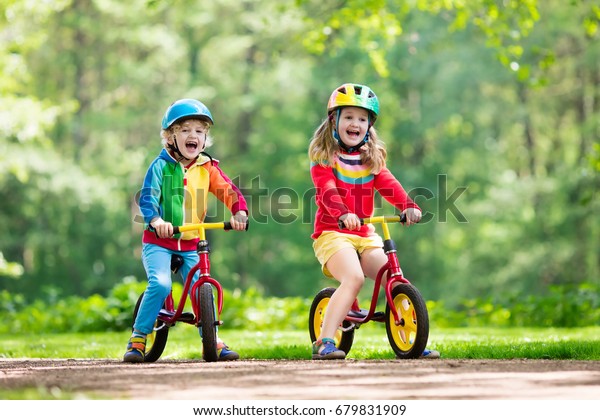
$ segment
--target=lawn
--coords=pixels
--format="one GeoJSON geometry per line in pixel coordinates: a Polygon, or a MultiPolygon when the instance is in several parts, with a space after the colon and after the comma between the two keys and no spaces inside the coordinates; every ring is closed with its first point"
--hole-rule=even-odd
{"type": "MultiPolygon", "coordinates": [[[[430,332],[428,347],[441,351],[443,359],[510,359],[514,358],[549,359],[600,360],[600,327],[566,329],[496,328],[443,329],[430,332]]],[[[0,335],[0,358],[96,358],[121,359],[130,333],[125,331],[121,333],[70,333],[33,335],[29,334],[0,335]]],[[[225,342],[245,359],[310,359],[310,340],[307,331],[260,331],[228,330],[224,328],[219,332],[225,342]]],[[[385,328],[382,324],[366,324],[356,331],[353,347],[348,357],[358,359],[393,359],[394,355],[387,340],[385,328]]],[[[201,342],[196,329],[188,325],[177,325],[170,330],[169,337],[162,359],[201,359],[201,342]]]]}

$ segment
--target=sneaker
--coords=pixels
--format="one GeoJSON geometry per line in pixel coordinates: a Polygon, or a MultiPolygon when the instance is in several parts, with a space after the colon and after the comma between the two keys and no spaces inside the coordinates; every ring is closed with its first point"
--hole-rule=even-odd
{"type": "Polygon", "coordinates": [[[323,338],[322,340],[318,340],[313,343],[312,352],[312,360],[337,359],[345,359],[346,355],[345,352],[336,348],[334,340],[329,338],[323,338]]]}
{"type": "Polygon", "coordinates": [[[146,338],[140,337],[131,337],[127,346],[127,351],[124,356],[123,359],[124,362],[133,363],[140,363],[144,362],[145,349],[146,345],[146,338]]]}
{"type": "Polygon", "coordinates": [[[218,361],[226,361],[237,360],[239,359],[239,355],[238,353],[234,351],[229,349],[228,346],[223,343],[224,347],[221,347],[223,348],[217,350],[218,356],[218,361]]]}
{"type": "Polygon", "coordinates": [[[421,358],[434,359],[438,359],[440,358],[440,354],[438,351],[434,350],[425,349],[421,357],[421,358]]]}

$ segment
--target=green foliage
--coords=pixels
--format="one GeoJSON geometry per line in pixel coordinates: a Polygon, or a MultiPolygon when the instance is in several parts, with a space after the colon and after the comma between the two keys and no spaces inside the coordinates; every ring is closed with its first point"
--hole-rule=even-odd
{"type": "Polygon", "coordinates": [[[20,277],[23,273],[23,268],[20,264],[12,262],[7,262],[4,257],[0,251],[0,275],[14,279],[20,277]]]}
{"type": "Polygon", "coordinates": [[[449,309],[442,301],[428,302],[428,307],[434,328],[468,327],[482,327],[487,326],[508,327],[582,327],[600,324],[600,287],[596,284],[584,283],[580,285],[561,285],[551,287],[548,293],[541,295],[502,295],[496,298],[476,298],[465,300],[456,309],[449,309]]]}
{"type": "MultiPolygon", "coordinates": [[[[554,287],[547,296],[530,295],[523,297],[505,297],[494,302],[490,299],[468,299],[457,309],[450,309],[441,301],[427,301],[432,330],[457,327],[586,327],[600,324],[600,290],[596,285],[586,284],[577,287],[571,286],[554,287]]],[[[127,331],[131,328],[133,311],[136,302],[145,289],[146,283],[128,277],[112,289],[107,297],[94,295],[84,299],[73,296],[48,304],[39,299],[30,304],[26,304],[22,295],[12,295],[5,291],[0,292],[2,303],[0,314],[0,332],[5,334],[26,331],[33,333],[43,333],[127,331]]],[[[225,290],[223,311],[221,317],[225,329],[255,331],[290,331],[307,330],[308,316],[311,300],[297,297],[279,298],[265,296],[255,289],[251,288],[243,292],[238,289],[232,292],[225,290]]],[[[176,303],[182,292],[182,285],[175,283],[173,293],[176,303]]],[[[186,310],[192,309],[188,298],[186,310]]]]}
{"type": "Polygon", "coordinates": [[[0,316],[1,321],[0,332],[28,331],[33,332],[84,332],[107,331],[121,331],[131,327],[133,308],[138,297],[145,290],[145,284],[139,283],[130,278],[126,278],[123,282],[114,287],[107,298],[96,294],[86,298],[72,296],[57,299],[54,303],[50,304],[40,299],[26,305],[22,294],[10,295],[7,291],[2,291],[2,304],[0,316]]]}
{"type": "MultiPolygon", "coordinates": [[[[145,289],[146,282],[137,282],[134,278],[125,278],[122,283],[117,284],[105,298],[95,294],[87,298],[72,296],[58,300],[50,305],[39,298],[30,304],[26,304],[22,295],[12,295],[6,291],[1,292],[2,303],[0,315],[0,333],[21,331],[38,332],[93,332],[130,330],[132,323],[132,316],[136,302],[145,289]]],[[[306,325],[310,301],[300,298],[284,298],[266,297],[253,288],[243,292],[236,290],[232,292],[224,290],[224,306],[221,318],[230,329],[249,329],[253,331],[303,329],[306,325]]],[[[182,285],[174,282],[173,296],[177,304],[182,292],[182,285]]],[[[191,310],[190,300],[186,300],[186,310],[191,310]]]]}
{"type": "Polygon", "coordinates": [[[221,318],[225,321],[226,328],[256,331],[277,331],[300,330],[306,328],[311,301],[309,299],[297,297],[280,298],[263,296],[257,289],[251,288],[243,292],[237,288],[234,292],[224,291],[224,302],[223,312],[221,318]]]}
{"type": "Polygon", "coordinates": [[[485,0],[474,0],[467,2],[457,2],[441,0],[423,0],[412,3],[395,0],[351,0],[335,7],[312,0],[297,0],[303,7],[313,30],[309,31],[303,42],[309,51],[316,54],[333,53],[346,47],[348,41],[343,38],[344,33],[354,33],[358,41],[358,46],[370,59],[372,68],[383,78],[390,77],[392,70],[388,52],[401,43],[405,27],[411,28],[410,21],[411,15],[423,12],[436,16],[443,16],[444,24],[450,32],[465,30],[470,26],[474,27],[485,36],[486,43],[497,51],[499,61],[509,68],[522,58],[524,51],[524,40],[530,33],[540,18],[537,0],[515,1],[504,2],[500,5],[496,2],[485,0]]]}
{"type": "MultiPolygon", "coordinates": [[[[0,5],[0,226],[0,288],[3,292],[2,319],[12,313],[23,328],[47,327],[62,330],[127,328],[132,298],[112,297],[124,277],[143,279],[145,274],[139,258],[141,227],[135,198],[148,164],[159,151],[158,127],[163,110],[176,98],[190,95],[206,101],[215,117],[215,144],[209,151],[241,187],[251,206],[251,229],[244,234],[211,232],[213,271],[236,306],[225,306],[227,322],[257,326],[259,320],[283,327],[302,324],[303,316],[293,315],[326,283],[310,246],[315,207],[306,153],[312,132],[324,118],[324,106],[331,90],[346,80],[369,84],[379,95],[383,109],[376,125],[388,148],[388,165],[430,218],[412,229],[393,228],[404,272],[442,312],[434,321],[454,319],[451,325],[467,325],[465,313],[476,315],[471,321],[513,326],[534,316],[536,324],[576,325],[597,320],[597,304],[582,291],[588,283],[596,291],[600,280],[599,122],[598,73],[598,7],[593,2],[533,1],[356,0],[332,3],[310,0],[194,2],[135,1],[43,2],[11,0],[0,5]],[[95,320],[73,319],[78,311],[93,313],[95,320]],[[285,305],[269,298],[296,296],[285,305]],[[587,313],[570,317],[571,305],[587,313]],[[30,306],[35,320],[19,311],[30,306]],[[247,295],[253,306],[237,301],[247,295]]],[[[212,221],[230,217],[215,205],[209,214],[212,221]]],[[[378,214],[393,210],[381,203],[378,214]]]]}

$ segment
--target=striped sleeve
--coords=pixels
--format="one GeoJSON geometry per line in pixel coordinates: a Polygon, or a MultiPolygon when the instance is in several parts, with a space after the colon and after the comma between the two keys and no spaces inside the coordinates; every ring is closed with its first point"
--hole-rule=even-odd
{"type": "Polygon", "coordinates": [[[336,177],[331,167],[327,167],[313,162],[311,164],[311,176],[316,189],[316,195],[317,205],[321,208],[336,220],[341,216],[350,212],[339,192],[336,181],[336,177]]]}
{"type": "Polygon", "coordinates": [[[143,216],[145,224],[149,224],[151,220],[157,217],[162,217],[160,206],[161,189],[163,177],[163,169],[165,161],[157,157],[151,164],[148,169],[144,179],[139,201],[140,210],[143,216]]]}
{"type": "Polygon", "coordinates": [[[408,208],[415,208],[420,210],[419,206],[411,199],[401,184],[385,166],[378,175],[375,176],[374,185],[377,191],[392,205],[402,211],[408,208]]]}
{"type": "Polygon", "coordinates": [[[210,167],[210,182],[209,191],[225,204],[232,214],[235,214],[239,211],[244,211],[249,214],[246,201],[240,190],[226,174],[220,168],[217,161],[214,161],[210,167]]]}

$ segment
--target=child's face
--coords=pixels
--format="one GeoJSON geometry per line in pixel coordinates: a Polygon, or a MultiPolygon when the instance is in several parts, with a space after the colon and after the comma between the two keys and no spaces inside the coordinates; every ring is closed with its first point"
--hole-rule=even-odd
{"type": "Polygon", "coordinates": [[[369,115],[367,110],[357,107],[343,107],[341,111],[339,119],[338,133],[343,143],[350,147],[355,146],[361,142],[365,136],[369,127],[369,115]]]}
{"type": "Polygon", "coordinates": [[[177,127],[174,128],[174,132],[169,141],[169,144],[176,140],[178,149],[185,159],[192,160],[196,158],[205,148],[208,129],[207,123],[203,121],[190,119],[183,122],[177,127]]]}

